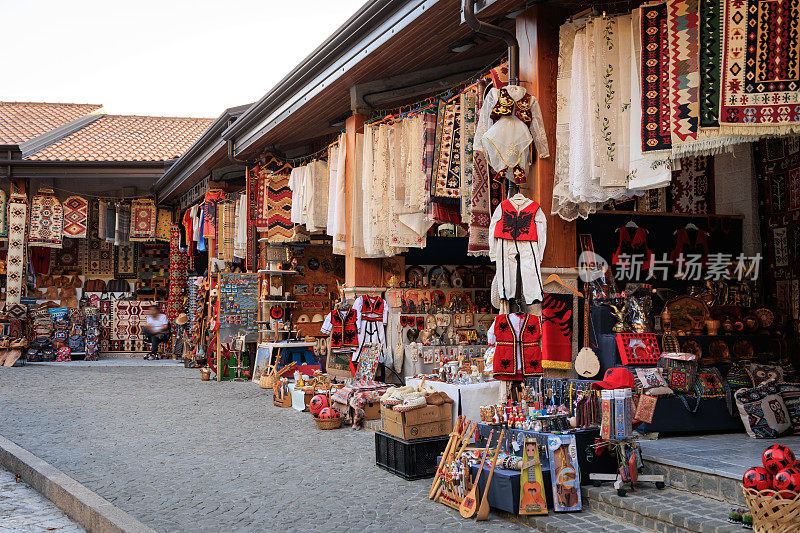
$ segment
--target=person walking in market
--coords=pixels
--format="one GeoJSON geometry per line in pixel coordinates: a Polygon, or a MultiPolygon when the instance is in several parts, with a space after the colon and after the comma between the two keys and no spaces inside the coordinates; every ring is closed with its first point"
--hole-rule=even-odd
{"type": "Polygon", "coordinates": [[[169,337],[169,330],[168,332],[169,323],[168,319],[164,313],[162,313],[158,306],[151,306],[145,309],[146,317],[146,325],[143,330],[144,336],[151,345],[150,352],[144,358],[148,360],[158,359],[158,349],[160,344],[167,341],[169,337]]]}

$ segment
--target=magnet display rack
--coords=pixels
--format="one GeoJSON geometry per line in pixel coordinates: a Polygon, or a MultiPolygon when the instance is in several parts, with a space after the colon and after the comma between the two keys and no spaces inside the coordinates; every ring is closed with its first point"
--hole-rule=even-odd
{"type": "MultiPolygon", "coordinates": [[[[285,298],[269,296],[269,288],[271,284],[272,277],[299,274],[294,270],[272,269],[261,269],[257,271],[259,282],[258,305],[258,333],[257,338],[259,343],[286,340],[290,337],[298,332],[292,323],[291,316],[291,310],[293,305],[298,303],[298,301],[285,298]],[[268,327],[271,323],[269,312],[266,306],[281,305],[284,309],[284,320],[288,321],[289,327],[287,330],[272,330],[268,327]],[[288,337],[280,340],[279,335],[285,335],[288,337]],[[273,339],[266,338],[270,335],[274,335],[273,339]]],[[[282,287],[282,292],[286,293],[282,287]]]]}

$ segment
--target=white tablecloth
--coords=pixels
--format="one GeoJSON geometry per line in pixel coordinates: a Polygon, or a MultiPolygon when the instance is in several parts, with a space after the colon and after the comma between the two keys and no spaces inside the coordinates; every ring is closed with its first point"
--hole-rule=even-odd
{"type": "MultiPolygon", "coordinates": [[[[504,390],[502,381],[490,381],[482,383],[457,385],[438,381],[425,381],[425,387],[429,386],[438,391],[444,392],[454,400],[453,409],[453,421],[458,416],[460,406],[460,413],[466,416],[468,421],[480,422],[480,406],[485,405],[496,404],[504,401],[503,394],[504,390]]],[[[416,387],[420,385],[421,379],[409,378],[405,384],[416,387]]]]}

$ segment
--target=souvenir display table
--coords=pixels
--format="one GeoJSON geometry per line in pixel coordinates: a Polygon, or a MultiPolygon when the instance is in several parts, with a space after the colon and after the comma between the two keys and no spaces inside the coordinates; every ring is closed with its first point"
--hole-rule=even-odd
{"type": "MultiPolygon", "coordinates": [[[[616,459],[608,454],[596,456],[590,463],[587,459],[586,448],[594,443],[600,436],[600,429],[595,427],[586,429],[579,429],[569,432],[575,435],[578,452],[578,461],[581,473],[581,484],[589,484],[589,473],[612,473],[616,471],[617,464],[616,459]]],[[[508,453],[521,453],[524,437],[535,437],[541,448],[545,445],[549,433],[506,428],[504,434],[504,447],[508,453]]],[[[493,428],[495,432],[494,441],[497,437],[499,426],[489,424],[479,423],[476,432],[476,439],[485,442],[493,428]]],[[[547,454],[539,454],[543,470],[549,467],[549,460],[547,454]]]]}
{"type": "MultiPolygon", "coordinates": [[[[504,400],[504,392],[503,383],[499,381],[490,381],[472,384],[452,384],[439,381],[425,380],[425,387],[431,387],[440,392],[444,392],[454,401],[453,408],[453,420],[461,413],[469,420],[480,420],[480,406],[495,403],[504,400]]],[[[406,384],[415,387],[420,387],[421,379],[415,378],[406,379],[406,384]]]]}

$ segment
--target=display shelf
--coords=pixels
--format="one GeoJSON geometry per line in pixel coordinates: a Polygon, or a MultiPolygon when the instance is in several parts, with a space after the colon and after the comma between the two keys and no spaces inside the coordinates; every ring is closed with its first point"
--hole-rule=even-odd
{"type": "Polygon", "coordinates": [[[299,301],[295,300],[259,300],[260,303],[275,304],[292,304],[299,303],[299,301]]]}
{"type": "Polygon", "coordinates": [[[256,272],[259,274],[277,275],[280,274],[296,274],[299,272],[292,270],[281,270],[261,269],[256,272]]]}

